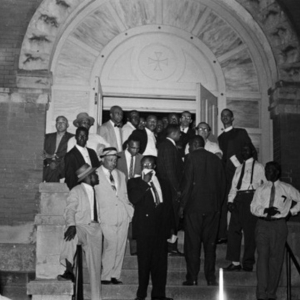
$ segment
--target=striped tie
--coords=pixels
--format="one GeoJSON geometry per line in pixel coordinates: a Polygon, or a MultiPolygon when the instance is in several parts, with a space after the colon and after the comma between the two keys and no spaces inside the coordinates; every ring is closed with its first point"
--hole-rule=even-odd
{"type": "Polygon", "coordinates": [[[110,176],[109,177],[111,184],[113,190],[116,191],[116,188],[114,178],[111,172],[110,171],[110,176]]]}

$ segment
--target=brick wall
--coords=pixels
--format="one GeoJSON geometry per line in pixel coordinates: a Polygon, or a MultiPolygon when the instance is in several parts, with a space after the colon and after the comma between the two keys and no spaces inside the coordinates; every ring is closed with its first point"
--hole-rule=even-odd
{"type": "Polygon", "coordinates": [[[16,71],[18,67],[18,63],[20,51],[23,39],[27,29],[29,22],[37,8],[42,1],[43,0],[1,0],[0,3],[0,87],[14,87],[16,84],[16,71]]]}
{"type": "Polygon", "coordinates": [[[39,201],[38,186],[42,179],[42,162],[41,155],[43,147],[43,143],[45,127],[45,110],[46,104],[39,104],[37,101],[40,95],[32,93],[21,94],[17,94],[18,102],[13,99],[16,95],[11,95],[7,94],[5,98],[11,101],[6,102],[0,101],[0,126],[1,130],[0,135],[1,144],[0,153],[1,160],[0,169],[0,225],[15,225],[33,221],[37,210],[39,201]]]}

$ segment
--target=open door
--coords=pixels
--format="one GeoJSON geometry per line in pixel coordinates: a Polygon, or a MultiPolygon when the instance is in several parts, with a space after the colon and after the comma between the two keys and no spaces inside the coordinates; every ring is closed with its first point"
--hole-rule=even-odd
{"type": "Polygon", "coordinates": [[[97,128],[97,133],[99,133],[99,129],[100,125],[102,125],[103,106],[103,95],[100,79],[97,75],[95,78],[95,85],[94,83],[95,89],[95,96],[94,94],[95,100],[95,104],[96,114],[97,114],[95,117],[97,125],[98,126],[94,126],[97,128]]]}
{"type": "Polygon", "coordinates": [[[218,134],[217,129],[217,124],[218,106],[217,108],[218,100],[216,96],[215,96],[209,91],[199,83],[197,83],[196,86],[196,125],[197,125],[201,122],[205,122],[209,124],[210,125],[212,130],[211,133],[216,138],[218,134]]]}

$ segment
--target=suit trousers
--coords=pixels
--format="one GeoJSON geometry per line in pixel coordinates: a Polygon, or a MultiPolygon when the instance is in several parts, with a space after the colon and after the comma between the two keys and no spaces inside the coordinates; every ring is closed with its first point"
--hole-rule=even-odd
{"type": "Polygon", "coordinates": [[[137,245],[138,267],[138,275],[139,285],[137,293],[138,298],[147,298],[147,289],[149,282],[149,278],[151,274],[152,287],[151,298],[165,298],[165,291],[167,276],[167,243],[166,238],[162,235],[158,235],[154,236],[143,236],[137,237],[137,245]]]}
{"type": "Polygon", "coordinates": [[[227,173],[226,176],[226,191],[224,199],[222,199],[222,203],[221,210],[219,226],[218,233],[218,239],[227,239],[227,237],[228,231],[227,233],[228,227],[228,211],[227,207],[228,199],[228,195],[231,187],[232,177],[231,178],[227,178],[227,173]]]}
{"type": "Polygon", "coordinates": [[[285,219],[281,219],[272,221],[269,221],[258,219],[255,231],[255,235],[258,255],[256,272],[257,276],[257,298],[264,299],[271,298],[276,299],[276,293],[282,268],[284,257],[285,245],[288,233],[287,225],[285,219]]]}
{"type": "Polygon", "coordinates": [[[203,242],[204,253],[205,257],[204,264],[204,270],[206,281],[215,281],[215,271],[216,249],[216,242],[218,230],[220,214],[219,212],[201,213],[193,212],[185,214],[184,219],[185,235],[184,244],[184,250],[187,267],[187,272],[186,279],[189,281],[197,281],[198,275],[200,268],[201,245],[203,242]]]}
{"type": "Polygon", "coordinates": [[[253,198],[253,193],[249,193],[239,192],[234,201],[236,205],[236,209],[231,213],[231,217],[229,225],[228,235],[228,239],[227,252],[226,259],[232,261],[239,262],[240,260],[242,234],[244,234],[244,252],[242,262],[243,268],[252,268],[255,261],[255,251],[256,247],[255,238],[255,228],[257,220],[257,217],[252,214],[250,210],[250,205],[253,198]]]}
{"type": "Polygon", "coordinates": [[[60,257],[60,262],[64,265],[66,259],[73,264],[75,254],[76,250],[77,244],[81,244],[86,257],[87,265],[89,273],[91,290],[91,300],[97,300],[101,299],[101,292],[100,294],[101,282],[100,274],[101,272],[101,263],[102,241],[102,234],[101,229],[99,223],[92,223],[88,225],[82,224],[76,225],[76,229],[77,233],[74,239],[70,241],[63,240],[62,249],[60,257]]]}
{"type": "Polygon", "coordinates": [[[106,280],[110,281],[112,277],[118,279],[120,278],[123,261],[126,247],[127,236],[129,223],[129,219],[125,219],[117,225],[109,225],[101,222],[101,226],[104,238],[102,258],[102,271],[101,280],[106,280]]]}

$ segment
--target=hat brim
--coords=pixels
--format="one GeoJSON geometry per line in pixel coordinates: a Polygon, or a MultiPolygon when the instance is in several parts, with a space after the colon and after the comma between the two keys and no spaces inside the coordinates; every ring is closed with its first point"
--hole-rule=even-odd
{"type": "Polygon", "coordinates": [[[84,179],[89,175],[94,172],[97,168],[92,168],[84,174],[83,177],[79,178],[77,182],[80,182],[84,179]]]}
{"type": "Polygon", "coordinates": [[[91,124],[91,126],[93,126],[95,121],[95,120],[94,118],[89,116],[90,117],[86,117],[78,118],[73,121],[73,125],[76,127],[79,127],[79,122],[84,119],[89,119],[91,124]]]}

